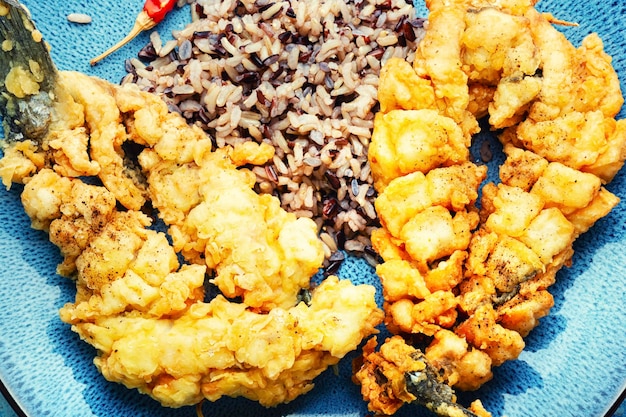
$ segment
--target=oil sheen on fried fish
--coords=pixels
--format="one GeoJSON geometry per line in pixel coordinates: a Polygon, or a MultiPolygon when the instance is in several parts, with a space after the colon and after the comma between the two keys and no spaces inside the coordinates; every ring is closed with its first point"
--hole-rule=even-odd
{"type": "Polygon", "coordinates": [[[46,134],[51,118],[51,106],[54,96],[53,92],[57,77],[57,72],[49,54],[48,47],[41,34],[34,26],[26,8],[13,0],[0,0],[0,72],[4,77],[0,82],[0,111],[2,115],[5,139],[12,141],[30,139],[38,141],[46,134]]]}

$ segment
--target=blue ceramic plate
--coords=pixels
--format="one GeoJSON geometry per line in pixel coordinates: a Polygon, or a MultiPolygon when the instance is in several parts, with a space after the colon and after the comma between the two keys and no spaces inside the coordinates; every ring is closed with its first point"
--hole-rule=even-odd
{"type": "MultiPolygon", "coordinates": [[[[495,416],[566,416],[587,417],[607,414],[624,388],[626,380],[626,203],[622,203],[576,242],[573,266],[560,272],[553,288],[555,307],[528,338],[527,347],[518,360],[507,363],[495,370],[495,378],[478,392],[460,396],[464,404],[478,396],[495,416]]],[[[58,317],[57,309],[74,298],[74,283],[54,273],[61,256],[44,233],[32,230],[19,202],[20,187],[13,187],[9,192],[0,192],[0,345],[0,376],[5,393],[21,415],[36,417],[47,416],[148,417],[194,417],[195,408],[165,409],[148,397],[104,380],[93,364],[94,350],[80,340],[58,317]]],[[[39,28],[51,45],[53,58],[60,69],[77,70],[102,77],[116,83],[125,75],[123,60],[132,56],[148,42],[148,34],[141,36],[119,52],[95,67],[90,67],[88,60],[119,39],[129,30],[142,5],[142,0],[110,1],[75,0],[51,1],[25,0],[39,28]],[[90,25],[70,24],[65,17],[72,12],[88,13],[94,19],[90,25]]],[[[351,382],[350,357],[342,361],[337,374],[329,370],[319,378],[313,391],[289,404],[270,410],[243,399],[226,399],[203,406],[205,416],[366,416],[367,410],[360,397],[359,388],[351,382]]],[[[537,6],[561,19],[578,22],[581,26],[562,29],[576,46],[586,34],[596,31],[600,34],[622,80],[622,89],[626,92],[626,4],[621,0],[545,0],[537,6]]],[[[358,282],[377,283],[373,270],[360,260],[349,259],[339,272],[340,276],[358,282]]],[[[190,18],[189,7],[173,12],[158,29],[164,38],[174,28],[183,28],[190,18]]],[[[622,198],[626,199],[626,169],[607,188],[622,198]]],[[[431,416],[417,406],[405,406],[397,416],[431,416]]],[[[421,16],[426,14],[421,2],[418,6],[421,16]]]]}

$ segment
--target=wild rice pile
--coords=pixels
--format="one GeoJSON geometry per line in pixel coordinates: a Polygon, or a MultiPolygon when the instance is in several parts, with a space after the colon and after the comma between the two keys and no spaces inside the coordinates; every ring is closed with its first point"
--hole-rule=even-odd
{"type": "Polygon", "coordinates": [[[378,74],[382,64],[393,55],[412,61],[411,52],[422,33],[422,19],[415,19],[413,6],[403,0],[298,0],[281,1],[263,0],[196,0],[191,3],[192,23],[183,30],[173,34],[174,40],[163,42],[157,32],[151,33],[151,43],[140,51],[137,58],[126,62],[127,75],[121,83],[134,82],[145,90],[157,93],[167,102],[171,110],[179,112],[191,123],[198,124],[209,133],[218,147],[248,140],[264,141],[275,145],[276,154],[271,165],[253,168],[257,178],[257,191],[274,194],[280,198],[283,207],[299,216],[311,217],[319,224],[321,238],[326,245],[327,267],[337,266],[342,259],[339,248],[374,259],[368,235],[377,222],[373,202],[375,196],[367,155],[377,103],[378,74]]]}

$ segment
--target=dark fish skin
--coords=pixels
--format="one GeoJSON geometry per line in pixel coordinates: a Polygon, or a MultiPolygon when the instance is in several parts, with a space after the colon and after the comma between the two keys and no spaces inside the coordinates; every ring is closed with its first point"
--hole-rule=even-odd
{"type": "Polygon", "coordinates": [[[440,416],[447,417],[462,415],[468,417],[478,417],[476,414],[455,402],[455,397],[452,388],[438,379],[436,371],[420,350],[411,355],[413,360],[424,363],[426,368],[420,371],[409,372],[405,374],[405,382],[407,391],[414,395],[416,398],[415,402],[424,406],[433,412],[440,416]]]}
{"type": "Polygon", "coordinates": [[[40,141],[47,132],[51,117],[52,106],[54,99],[54,90],[57,79],[57,70],[50,56],[47,45],[37,32],[27,9],[16,0],[0,0],[0,77],[5,77],[14,68],[20,66],[28,71],[33,65],[38,65],[40,69],[37,74],[43,74],[43,79],[39,81],[40,93],[22,98],[17,97],[7,90],[4,79],[0,79],[0,114],[2,115],[5,140],[12,141],[31,140],[40,141]],[[3,14],[2,10],[9,10],[3,14]]]}

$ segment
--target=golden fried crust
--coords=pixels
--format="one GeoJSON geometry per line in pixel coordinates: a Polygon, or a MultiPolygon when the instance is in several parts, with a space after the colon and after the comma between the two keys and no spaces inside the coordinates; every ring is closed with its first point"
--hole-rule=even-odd
{"type": "Polygon", "coordinates": [[[538,326],[538,320],[547,315],[554,304],[553,296],[547,290],[541,290],[534,293],[531,298],[516,297],[498,308],[498,321],[506,328],[515,331],[525,338],[534,327],[538,326]]]}
{"type": "Polygon", "coordinates": [[[427,286],[424,277],[420,274],[419,270],[415,268],[407,261],[397,259],[395,260],[390,260],[381,264],[376,267],[376,273],[380,278],[383,288],[383,293],[385,300],[392,302],[406,297],[407,295],[414,298],[423,299],[431,292],[427,286]]]}
{"type": "MultiPolygon", "coordinates": [[[[372,243],[385,262],[376,268],[382,282],[387,326],[392,332],[425,335],[434,338],[426,347],[427,356],[449,384],[462,389],[476,389],[491,377],[491,367],[518,357],[524,346],[523,339],[549,311],[554,302],[547,289],[555,282],[557,270],[571,262],[574,241],[620,201],[603,187],[622,167],[626,158],[626,121],[613,119],[623,104],[618,78],[597,34],[588,35],[577,49],[552,24],[560,21],[534,9],[534,0],[430,0],[426,2],[430,12],[424,38],[417,47],[412,72],[407,63],[396,60],[383,67],[379,95],[385,103],[375,120],[370,155],[378,196],[375,204],[382,228],[372,233],[372,243]],[[485,172],[471,162],[455,143],[467,145],[477,126],[476,118],[485,116],[498,133],[507,157],[499,172],[501,183],[483,185],[480,209],[474,207],[485,172]],[[451,121],[458,126],[457,133],[445,124],[451,121]]],[[[371,387],[365,397],[372,404],[395,411],[398,399],[382,389],[379,404],[371,387]]]]}
{"type": "Polygon", "coordinates": [[[444,373],[444,378],[450,385],[454,385],[463,390],[472,390],[476,389],[492,378],[492,359],[484,352],[477,349],[471,349],[468,345],[467,340],[451,331],[442,329],[435,333],[433,342],[425,349],[425,354],[431,364],[444,373]]]}
{"type": "Polygon", "coordinates": [[[489,111],[489,105],[493,100],[496,89],[491,86],[487,86],[477,83],[471,83],[469,86],[470,101],[468,105],[468,109],[476,119],[480,119],[486,116],[489,111]]]}
{"type": "MultiPolygon", "coordinates": [[[[525,191],[529,191],[541,175],[549,163],[547,160],[531,152],[516,147],[509,142],[505,141],[503,150],[507,156],[499,172],[500,178],[503,184],[520,188],[525,191]]],[[[506,131],[501,138],[510,136],[511,131],[506,131]]]]}
{"type": "Polygon", "coordinates": [[[434,110],[424,109],[422,110],[393,110],[385,114],[380,113],[376,116],[375,127],[368,155],[373,174],[376,178],[375,187],[380,193],[395,178],[415,172],[421,172],[425,173],[436,167],[454,165],[458,164],[467,160],[469,143],[464,136],[461,130],[452,119],[440,115],[434,110]]]}
{"type": "Polygon", "coordinates": [[[288,308],[277,307],[266,313],[255,311],[243,303],[233,303],[220,295],[209,302],[204,302],[205,265],[180,265],[176,252],[164,234],[148,228],[151,220],[140,211],[117,211],[115,196],[104,187],[86,184],[79,180],[62,177],[50,169],[44,169],[30,179],[23,194],[24,203],[34,223],[43,228],[49,227],[51,238],[65,256],[62,266],[76,278],[77,292],[75,302],[66,304],[60,311],[61,319],[72,325],[72,329],[99,351],[94,363],[106,378],[147,393],[167,407],[178,407],[197,403],[203,399],[216,400],[222,396],[244,396],[269,407],[292,400],[313,388],[312,380],[329,366],[335,364],[368,336],[375,333],[384,316],[376,304],[374,286],[356,285],[333,276],[327,278],[312,293],[310,304],[294,303],[288,308]]]}
{"type": "MultiPolygon", "coordinates": [[[[363,397],[368,401],[368,409],[379,415],[393,415],[404,403],[416,400],[415,395],[407,390],[407,375],[424,375],[428,373],[427,364],[434,365],[442,377],[451,379],[460,378],[476,387],[491,378],[491,362],[489,357],[482,352],[475,350],[467,351],[467,345],[464,339],[449,331],[442,330],[434,336],[434,341],[424,356],[415,348],[406,343],[399,335],[386,339],[376,352],[376,338],[370,339],[363,349],[363,356],[353,363],[354,373],[354,380],[360,384],[363,397]]],[[[443,409],[447,411],[441,415],[467,415],[448,402],[439,401],[437,405],[430,404],[429,408],[443,409]]],[[[491,417],[478,400],[471,405],[470,410],[483,417],[491,417]]],[[[434,386],[439,381],[430,379],[428,389],[437,390],[434,386]]],[[[432,395],[434,399],[439,393],[425,392],[425,397],[432,395]]],[[[456,400],[452,396],[451,403],[456,400]]],[[[422,397],[419,401],[426,401],[422,397]]],[[[439,376],[432,375],[435,379],[439,376]]]]}
{"type": "Polygon", "coordinates": [[[132,87],[119,87],[79,74],[61,74],[64,81],[73,78],[76,84],[61,93],[55,121],[41,153],[28,144],[14,147],[0,168],[3,178],[25,182],[22,201],[34,227],[50,231],[50,240],[59,247],[64,258],[58,272],[76,279],[76,299],[59,310],[61,319],[99,352],[93,361],[105,378],[146,393],[167,407],[179,407],[226,396],[244,396],[268,407],[287,402],[312,389],[314,378],[354,349],[382,323],[383,314],[376,304],[374,286],[356,285],[331,275],[312,291],[310,303],[299,302],[298,295],[322,265],[323,252],[314,221],[285,212],[275,197],[254,193],[254,174],[243,166],[266,163],[275,150],[267,144],[246,143],[213,151],[211,139],[197,127],[189,127],[180,115],[169,113],[163,100],[132,87]],[[153,219],[140,210],[148,197],[170,228],[171,238],[151,228],[153,219]],[[208,269],[222,293],[208,302],[204,300],[208,269]],[[121,143],[130,139],[142,149],[139,155],[125,155],[121,143]],[[68,175],[98,175],[104,186],[90,184],[68,175]],[[181,265],[180,252],[189,262],[181,265]],[[241,297],[241,303],[224,297],[241,297]]]}
{"type": "Polygon", "coordinates": [[[190,262],[205,265],[217,273],[213,281],[227,297],[242,297],[244,303],[261,311],[268,311],[277,306],[287,308],[295,305],[299,290],[308,287],[310,277],[318,271],[323,261],[323,247],[317,236],[317,226],[311,219],[299,218],[281,209],[277,198],[269,195],[258,195],[253,189],[256,176],[248,169],[238,167],[253,164],[263,164],[273,157],[274,149],[271,145],[247,142],[213,151],[211,141],[200,129],[181,125],[185,120],[168,112],[165,103],[129,85],[113,90],[118,107],[124,111],[124,124],[140,144],[148,146],[137,158],[147,175],[148,193],[153,205],[168,225],[174,248],[190,262]]]}
{"type": "Polygon", "coordinates": [[[61,77],[68,77],[68,81],[64,83],[64,87],[77,103],[81,104],[85,115],[85,121],[88,126],[90,134],[89,145],[90,158],[100,166],[98,176],[105,185],[116,197],[119,202],[129,209],[138,210],[143,206],[146,200],[145,191],[145,186],[133,173],[126,169],[122,145],[127,139],[126,132],[121,123],[122,117],[114,98],[107,90],[108,86],[98,82],[94,82],[86,75],[79,73],[62,73],[61,77]]]}
{"type": "Polygon", "coordinates": [[[387,320],[400,331],[406,333],[419,333],[431,336],[437,332],[440,328],[450,328],[455,324],[457,317],[457,313],[456,309],[458,301],[452,292],[440,290],[427,295],[421,300],[412,300],[408,298],[403,298],[395,302],[386,304],[387,320]]]}
{"type": "MultiPolygon", "coordinates": [[[[450,117],[459,124],[464,117],[469,100],[468,87],[468,75],[462,70],[461,53],[461,40],[466,25],[464,21],[465,11],[462,7],[452,7],[440,1],[431,1],[426,3],[430,11],[427,30],[416,51],[414,67],[418,75],[425,78],[431,78],[436,97],[441,100],[439,107],[442,113],[450,117]]],[[[462,4],[461,0],[453,3],[462,4]]]]}
{"type": "Polygon", "coordinates": [[[383,193],[379,194],[375,203],[376,209],[382,224],[394,237],[399,237],[402,229],[413,216],[434,205],[443,207],[449,210],[460,211],[474,203],[478,196],[477,189],[486,174],[486,169],[470,163],[431,170],[427,175],[417,172],[400,177],[390,183],[383,193]]]}
{"type": "MultiPolygon", "coordinates": [[[[94,362],[106,378],[138,389],[152,396],[166,406],[177,407],[196,403],[204,398],[214,401],[223,396],[244,396],[268,407],[290,401],[311,389],[313,378],[355,348],[364,336],[372,334],[382,315],[375,305],[372,288],[367,286],[354,286],[346,281],[338,281],[336,277],[330,277],[315,290],[310,306],[302,304],[287,310],[277,308],[267,314],[258,314],[246,309],[245,305],[232,303],[219,296],[207,304],[196,300],[173,320],[167,316],[149,317],[145,314],[99,315],[74,324],[74,329],[101,352],[94,362]],[[156,344],[151,341],[155,339],[167,340],[168,344],[156,344]]],[[[70,317],[79,306],[67,305],[63,311],[63,317],[70,317]]],[[[179,280],[187,281],[186,276],[180,276],[179,280]]],[[[181,270],[180,274],[192,274],[181,270]]]]}
{"type": "MultiPolygon", "coordinates": [[[[464,15],[466,26],[461,38],[463,67],[471,82],[495,86],[502,82],[513,81],[514,77],[520,78],[535,73],[540,63],[536,48],[529,30],[530,22],[528,18],[515,15],[494,7],[486,7],[464,15]]],[[[497,103],[496,97],[493,103],[497,103]]]]}
{"type": "Polygon", "coordinates": [[[378,96],[378,100],[380,104],[380,112],[384,114],[396,109],[414,110],[425,109],[433,109],[435,104],[435,96],[433,88],[430,82],[426,79],[419,77],[411,65],[403,59],[391,57],[381,69],[379,80],[378,96]]]}
{"type": "Polygon", "coordinates": [[[465,338],[470,344],[486,353],[491,359],[493,365],[496,366],[500,365],[506,361],[517,358],[523,349],[525,344],[520,334],[513,330],[507,329],[496,322],[497,316],[490,304],[484,304],[477,308],[471,317],[456,328],[455,333],[465,338]]]}

